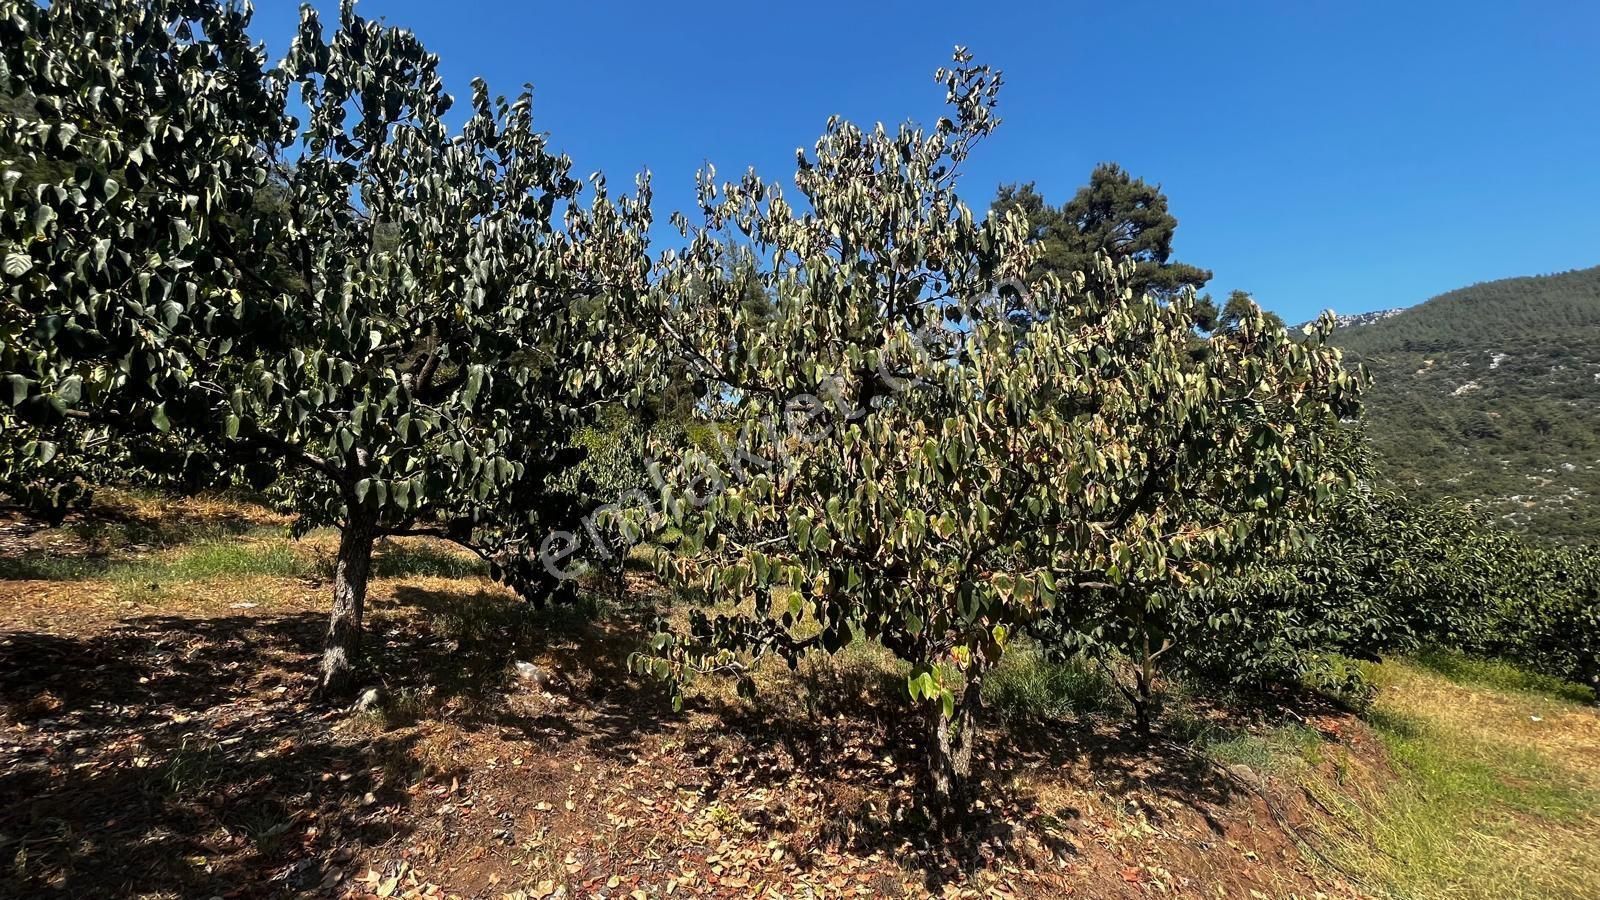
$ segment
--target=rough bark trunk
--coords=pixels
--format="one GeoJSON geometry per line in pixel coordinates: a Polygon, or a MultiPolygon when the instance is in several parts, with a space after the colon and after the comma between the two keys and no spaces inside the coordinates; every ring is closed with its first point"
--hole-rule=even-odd
{"type": "Polygon", "coordinates": [[[332,612],[324,646],[319,693],[328,698],[338,698],[349,695],[354,685],[355,663],[359,654],[362,631],[362,620],[377,523],[368,515],[355,515],[345,524],[341,537],[334,575],[332,612]]]}
{"type": "Polygon", "coordinates": [[[931,713],[930,757],[929,766],[935,798],[940,805],[942,814],[958,811],[965,806],[971,787],[972,758],[976,740],[978,707],[980,702],[981,680],[977,674],[969,674],[967,683],[950,716],[945,715],[942,706],[936,706],[931,713]]]}
{"type": "Polygon", "coordinates": [[[1149,737],[1152,730],[1152,712],[1151,707],[1152,701],[1148,686],[1141,676],[1138,680],[1136,696],[1133,700],[1136,730],[1141,737],[1149,737]]]}

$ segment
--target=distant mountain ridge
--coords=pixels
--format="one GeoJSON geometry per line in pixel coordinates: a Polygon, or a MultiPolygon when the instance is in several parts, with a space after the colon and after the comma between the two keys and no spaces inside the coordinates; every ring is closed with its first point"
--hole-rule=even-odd
{"type": "MultiPolygon", "coordinates": [[[[1358,327],[1372,324],[1382,320],[1407,311],[1408,307],[1398,307],[1352,314],[1344,314],[1333,312],[1336,328],[1358,327]]],[[[1314,324],[1318,320],[1312,319],[1295,326],[1295,330],[1301,330],[1314,324]]]]}
{"type": "Polygon", "coordinates": [[[1347,315],[1334,314],[1337,327],[1356,327],[1373,324],[1406,311],[1406,308],[1401,307],[1347,315]]]}
{"type": "Polygon", "coordinates": [[[1513,278],[1479,284],[1442,294],[1414,307],[1341,317],[1333,340],[1372,371],[1373,383],[1368,399],[1369,432],[1385,475],[1418,498],[1445,496],[1476,503],[1511,526],[1562,541],[1600,544],[1600,283],[1600,267],[1549,275],[1513,278]]]}

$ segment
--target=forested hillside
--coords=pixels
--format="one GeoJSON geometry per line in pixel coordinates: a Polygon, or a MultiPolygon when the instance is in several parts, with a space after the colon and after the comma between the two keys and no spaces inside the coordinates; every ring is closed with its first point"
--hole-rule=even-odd
{"type": "Polygon", "coordinates": [[[1600,514],[1594,499],[1600,492],[1600,267],[1559,274],[1508,279],[1455,290],[1377,322],[1342,328],[1335,339],[1370,367],[1374,380],[1368,397],[1370,434],[1388,476],[1415,498],[1451,497],[1482,502],[1486,512],[1538,535],[1587,544],[1600,540],[1600,514]]]}

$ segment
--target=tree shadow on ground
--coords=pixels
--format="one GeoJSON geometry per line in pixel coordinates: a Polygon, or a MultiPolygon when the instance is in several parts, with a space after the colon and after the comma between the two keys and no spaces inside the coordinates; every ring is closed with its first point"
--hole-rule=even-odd
{"type": "Polygon", "coordinates": [[[1229,806],[1248,790],[1241,780],[1209,758],[1158,730],[1147,736],[1124,724],[1109,724],[1094,717],[1075,722],[1060,722],[1013,732],[1004,766],[1011,772],[1028,768],[1053,770],[1074,769],[1093,772],[1097,785],[1108,794],[1124,797],[1155,825],[1159,825],[1178,808],[1186,809],[1203,820],[1213,833],[1221,836],[1226,828],[1215,816],[1215,810],[1229,806]]]}
{"type": "Polygon", "coordinates": [[[1074,827],[1084,811],[1069,805],[1047,806],[1033,791],[1017,786],[1015,775],[1028,772],[1092,769],[1099,790],[1144,799],[1140,806],[1153,820],[1167,814],[1159,800],[1173,800],[1190,808],[1219,834],[1224,830],[1211,811],[1237,798],[1244,786],[1214,764],[1170,740],[1145,740],[1098,719],[1040,722],[1010,729],[985,728],[974,757],[975,796],[953,816],[939,816],[927,806],[926,768],[928,735],[922,710],[906,699],[904,677],[890,670],[845,666],[800,670],[792,694],[803,698],[799,704],[761,697],[753,702],[720,698],[702,699],[700,706],[724,722],[730,740],[711,739],[686,751],[716,771],[718,755],[741,765],[720,772],[723,778],[746,778],[775,788],[800,782],[818,786],[825,808],[820,839],[831,849],[860,856],[881,854],[920,874],[926,890],[935,894],[1001,862],[1038,863],[1041,858],[1070,859],[1086,852],[1074,827]]]}
{"type": "Polygon", "coordinates": [[[339,735],[332,726],[339,718],[309,704],[306,679],[323,624],[320,616],[305,614],[274,619],[149,617],[133,620],[110,632],[79,638],[24,631],[0,635],[0,693],[6,733],[0,754],[0,896],[287,896],[317,887],[337,871],[351,849],[393,840],[406,834],[407,785],[419,777],[409,751],[413,736],[360,739],[339,735]]]}
{"type": "Polygon", "coordinates": [[[132,545],[155,548],[164,548],[247,533],[263,525],[263,515],[249,515],[243,507],[233,504],[220,504],[201,513],[183,504],[152,504],[98,504],[72,514],[64,524],[66,529],[90,548],[104,551],[132,545]]]}
{"type": "Polygon", "coordinates": [[[643,608],[610,608],[601,612],[589,605],[538,608],[491,589],[429,589],[403,584],[393,591],[393,607],[411,610],[427,623],[422,630],[394,619],[380,637],[385,643],[375,660],[379,677],[389,694],[414,707],[415,716],[440,716],[465,729],[498,728],[505,738],[529,740],[540,745],[576,741],[593,753],[617,759],[628,758],[642,737],[672,725],[670,700],[660,686],[629,673],[628,656],[638,649],[649,612],[643,608]],[[534,664],[539,669],[538,681],[517,674],[518,662],[534,664]]]}
{"type": "Polygon", "coordinates": [[[0,635],[0,896],[116,896],[135,892],[184,896],[272,897],[313,890],[352,855],[439,825],[411,806],[419,779],[468,780],[467,758],[447,760],[443,771],[424,769],[418,739],[434,720],[510,742],[596,755],[626,768],[655,736],[671,732],[652,752],[672,761],[675,789],[700,790],[704,803],[743,804],[739,814],[762,834],[795,843],[797,865],[811,866],[811,849],[897,860],[934,894],[1008,860],[1064,859],[1098,851],[1074,825],[1081,812],[1016,786],[1019,772],[1091,769],[1099,791],[1174,800],[1208,816],[1242,789],[1213,765],[1169,741],[1150,742],[1092,720],[984,730],[975,763],[979,799],[943,828],[925,805],[926,727],[904,695],[904,676],[881,660],[808,666],[753,702],[718,693],[692,698],[687,716],[675,716],[662,686],[628,672],[627,659],[647,632],[648,609],[534,609],[493,588],[407,585],[375,599],[367,646],[369,682],[382,685],[388,729],[336,727],[350,716],[311,704],[314,665],[325,624],[320,612],[267,618],[150,616],[128,620],[107,633],[74,637],[28,631],[0,635]],[[515,674],[517,661],[536,663],[547,679],[536,686],[515,674]]]}

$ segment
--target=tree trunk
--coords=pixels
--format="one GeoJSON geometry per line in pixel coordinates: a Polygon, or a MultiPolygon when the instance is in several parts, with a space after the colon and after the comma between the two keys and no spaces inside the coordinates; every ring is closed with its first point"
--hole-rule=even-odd
{"type": "Polygon", "coordinates": [[[359,654],[362,631],[362,621],[377,522],[368,514],[358,512],[349,519],[342,532],[334,574],[332,613],[324,646],[319,692],[323,697],[336,698],[347,696],[353,687],[355,661],[359,654]]]}
{"type": "Polygon", "coordinates": [[[1136,673],[1136,696],[1134,703],[1136,726],[1141,736],[1147,737],[1151,734],[1153,704],[1154,658],[1151,653],[1149,633],[1141,628],[1141,657],[1136,673]]]}
{"type": "Polygon", "coordinates": [[[930,717],[929,767],[935,797],[942,815],[960,811],[965,808],[971,789],[972,758],[977,736],[977,710],[980,702],[981,674],[969,672],[967,683],[950,716],[945,716],[942,704],[933,708],[930,717]]]}
{"type": "Polygon", "coordinates": [[[1137,685],[1137,692],[1133,702],[1136,730],[1141,737],[1149,737],[1152,729],[1151,697],[1149,687],[1141,676],[1137,685]]]}

